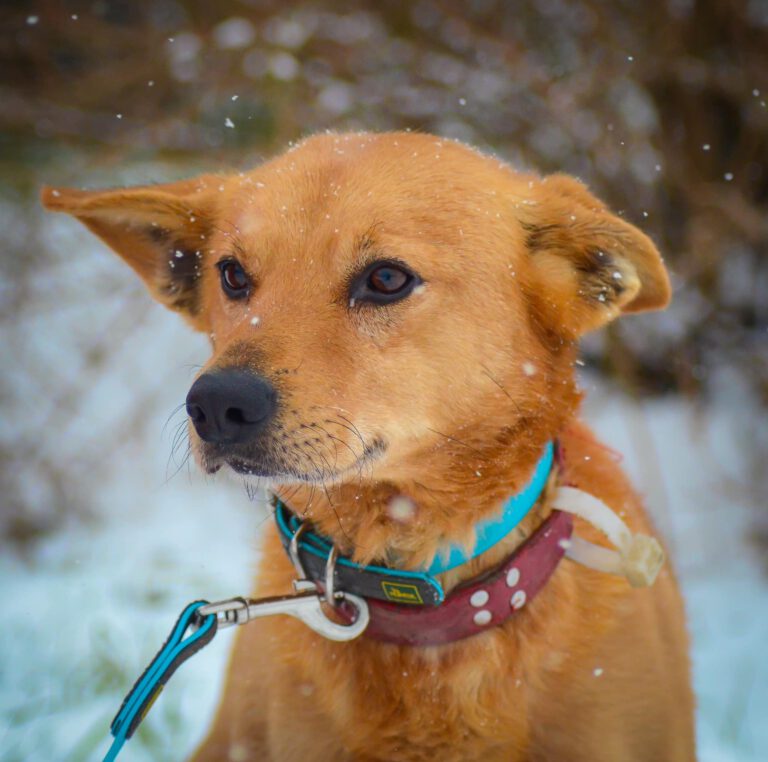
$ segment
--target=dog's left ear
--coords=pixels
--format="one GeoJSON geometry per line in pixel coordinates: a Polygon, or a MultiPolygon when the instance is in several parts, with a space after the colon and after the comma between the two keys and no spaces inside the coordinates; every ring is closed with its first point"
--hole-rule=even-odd
{"type": "Polygon", "coordinates": [[[532,186],[530,199],[518,207],[527,236],[528,255],[532,260],[537,293],[545,294],[541,309],[554,312],[561,329],[576,336],[599,327],[621,314],[665,308],[669,301],[671,293],[668,275],[660,255],[652,241],[638,229],[615,215],[580,182],[566,175],[553,175],[532,186]]]}
{"type": "Polygon", "coordinates": [[[42,203],[49,210],[66,212],[74,216],[106,243],[127,262],[141,278],[154,298],[171,309],[180,313],[197,329],[206,330],[201,321],[198,281],[208,237],[211,231],[214,205],[221,180],[213,176],[202,176],[195,179],[161,185],[119,189],[87,191],[68,188],[44,187],[41,192],[42,203]]]}

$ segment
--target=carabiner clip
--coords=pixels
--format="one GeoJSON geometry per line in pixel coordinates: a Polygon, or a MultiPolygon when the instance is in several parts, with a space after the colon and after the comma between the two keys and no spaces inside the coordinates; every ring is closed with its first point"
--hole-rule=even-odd
{"type": "Polygon", "coordinates": [[[281,614],[289,615],[300,620],[314,631],[328,639],[339,642],[350,641],[360,636],[368,626],[370,619],[369,607],[364,599],[352,594],[339,591],[335,593],[334,600],[338,602],[347,602],[356,610],[356,616],[351,624],[343,624],[335,621],[328,616],[323,607],[325,595],[314,590],[303,590],[294,595],[277,596],[258,599],[235,598],[205,605],[197,610],[197,617],[201,619],[211,615],[216,615],[218,628],[245,624],[253,619],[281,614]]]}

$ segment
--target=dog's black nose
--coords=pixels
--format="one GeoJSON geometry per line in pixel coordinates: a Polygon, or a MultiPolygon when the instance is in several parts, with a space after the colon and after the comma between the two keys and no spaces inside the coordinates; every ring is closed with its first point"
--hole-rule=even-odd
{"type": "Polygon", "coordinates": [[[241,369],[227,369],[204,374],[195,381],[186,397],[186,410],[198,434],[204,441],[219,444],[238,444],[252,441],[276,411],[277,396],[273,387],[263,378],[241,369]]]}

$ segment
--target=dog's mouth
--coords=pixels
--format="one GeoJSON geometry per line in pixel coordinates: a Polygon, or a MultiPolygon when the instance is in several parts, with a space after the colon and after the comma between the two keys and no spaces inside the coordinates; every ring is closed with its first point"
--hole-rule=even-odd
{"type": "Polygon", "coordinates": [[[331,462],[326,457],[320,462],[318,458],[305,458],[303,454],[290,451],[278,455],[268,449],[252,448],[250,452],[225,452],[203,445],[201,452],[202,466],[207,473],[212,474],[219,472],[225,466],[237,474],[246,477],[261,478],[280,483],[328,484],[341,482],[352,476],[363,476],[368,468],[385,453],[387,448],[383,440],[377,439],[365,446],[362,452],[352,463],[341,466],[331,462]]]}

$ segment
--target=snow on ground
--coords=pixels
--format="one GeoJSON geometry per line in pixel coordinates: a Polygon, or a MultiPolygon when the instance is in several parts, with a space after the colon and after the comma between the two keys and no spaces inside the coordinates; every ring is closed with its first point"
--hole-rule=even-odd
{"type": "MultiPolygon", "coordinates": [[[[170,437],[161,435],[163,419],[158,416],[146,445],[103,474],[94,474],[90,490],[98,496],[98,520],[88,523],[73,523],[23,557],[6,550],[0,560],[5,625],[0,632],[0,756],[8,762],[98,761],[108,746],[107,727],[124,694],[163,641],[181,607],[199,597],[214,599],[247,593],[256,559],[259,528],[265,520],[264,507],[249,501],[239,485],[184,472],[167,481],[165,469],[170,437]]],[[[621,451],[637,485],[642,486],[670,545],[686,593],[693,644],[701,762],[768,760],[768,664],[763,654],[768,637],[768,583],[746,538],[750,519],[750,433],[755,430],[757,411],[740,393],[723,393],[713,405],[699,409],[679,398],[635,403],[588,378],[587,416],[607,443],[621,451]]],[[[232,634],[231,629],[179,670],[120,759],[137,762],[184,759],[200,739],[215,706],[232,634]]],[[[185,393],[192,344],[164,318],[156,318],[155,341],[168,342],[172,372],[163,375],[169,407],[185,393]]],[[[204,357],[202,345],[194,344],[197,361],[204,357]]]]}
{"type": "Polygon", "coordinates": [[[700,762],[753,762],[768,760],[768,661],[765,656],[765,645],[768,641],[768,582],[764,560],[749,540],[761,495],[750,487],[755,484],[754,469],[765,469],[754,454],[766,451],[754,446],[765,434],[765,415],[733,381],[710,406],[701,408],[678,398],[633,403],[624,396],[608,393],[598,387],[591,388],[585,415],[604,441],[625,455],[624,466],[643,493],[670,548],[672,559],[683,586],[693,647],[694,685],[698,704],[697,725],[700,762]]]}

